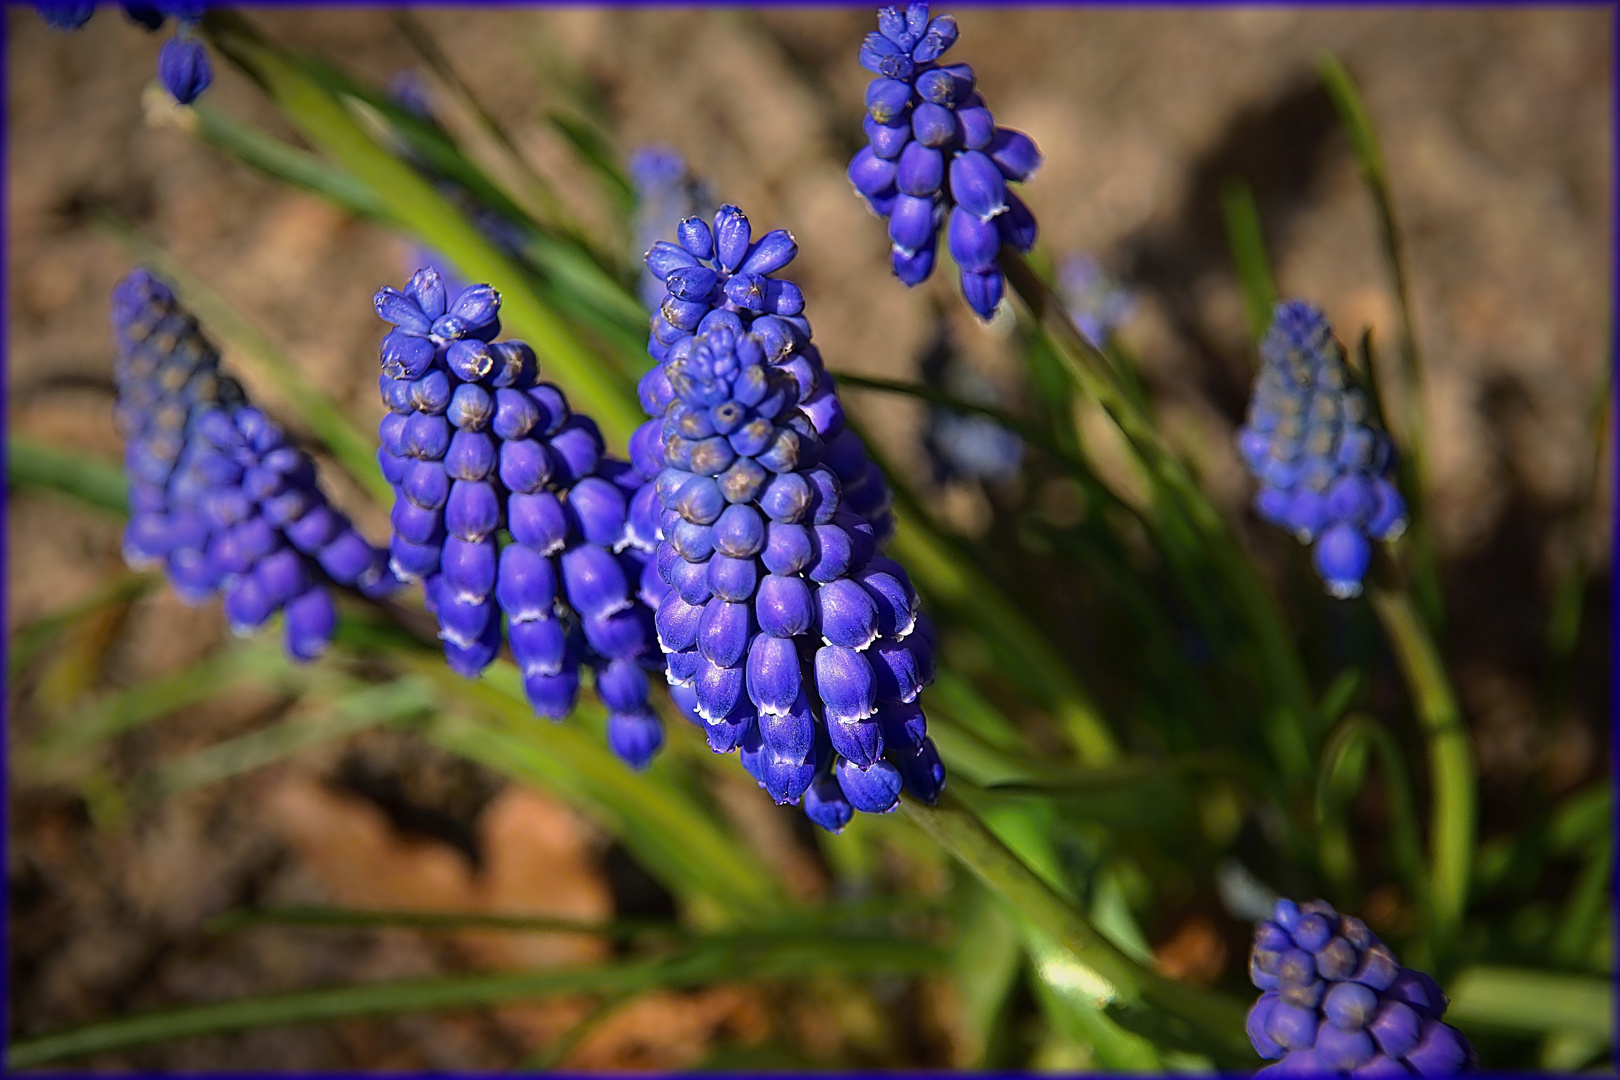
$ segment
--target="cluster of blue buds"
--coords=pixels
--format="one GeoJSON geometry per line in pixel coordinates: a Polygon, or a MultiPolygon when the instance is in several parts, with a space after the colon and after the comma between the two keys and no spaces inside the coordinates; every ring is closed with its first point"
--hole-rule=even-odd
{"type": "Polygon", "coordinates": [[[1261,366],[1245,425],[1238,432],[1238,447],[1245,464],[1260,483],[1254,506],[1264,520],[1290,529],[1304,543],[1314,543],[1313,560],[1331,595],[1345,599],[1359,594],[1372,557],[1371,541],[1396,540],[1407,524],[1406,503],[1389,478],[1396,460],[1389,436],[1377,427],[1364,394],[1353,386],[1343,350],[1321,311],[1299,300],[1280,303],[1260,347],[1261,366]]]}
{"type": "Polygon", "coordinates": [[[867,36],[859,52],[861,66],[878,77],[868,85],[864,129],[869,144],[855,155],[847,168],[850,180],[876,215],[888,219],[893,272],[910,287],[922,283],[934,272],[939,228],[945,227],[948,249],[961,270],[960,285],[969,305],[983,320],[992,317],[1002,297],[1003,281],[997,262],[1003,242],[1024,253],[1033,247],[1038,230],[1033,214],[1006,183],[1026,181],[1042,161],[1040,153],[1028,135],[999,126],[976,89],[971,66],[938,62],[959,35],[954,17],[943,15],[931,18],[927,0],[916,0],[903,8],[887,7],[878,10],[878,31],[867,36]]]}
{"type": "Polygon", "coordinates": [[[713,226],[694,216],[678,223],[675,242],[657,241],[646,254],[646,267],[664,287],[663,297],[652,317],[648,352],[659,364],[642,377],[638,390],[643,409],[653,418],[631,439],[631,460],[645,463],[644,474],[655,475],[662,466],[658,459],[659,432],[669,392],[667,361],[717,312],[728,313],[736,324],[757,336],[765,348],[767,363],[792,376],[797,388],[797,404],[825,446],[824,462],[838,478],[848,509],[872,524],[880,547],[893,535],[892,496],[882,472],[869,458],[863,440],[849,427],[833,379],[812,339],[801,290],[794,283],[773,277],[797,256],[797,244],[787,230],[772,230],[755,241],[748,217],[735,206],[725,205],[713,216],[713,226]]]}
{"type": "Polygon", "coordinates": [[[691,335],[673,344],[645,403],[659,419],[656,450],[663,463],[654,486],[659,506],[657,570],[671,589],[658,608],[657,629],[676,699],[697,713],[715,752],[738,750],[744,767],[779,804],[800,803],[813,822],[836,833],[859,811],[881,813],[897,806],[902,788],[932,804],[943,786],[944,772],[916,697],[932,678],[932,644],[916,613],[916,596],[903,569],[877,553],[876,529],[849,508],[811,417],[799,407],[800,381],[770,359],[778,343],[762,318],[749,327],[734,311],[710,310],[691,335]]]}
{"type": "Polygon", "coordinates": [[[139,268],[114,289],[111,312],[119,346],[117,422],[127,441],[126,458],[131,513],[123,544],[125,559],[135,567],[162,565],[181,598],[196,603],[220,590],[231,629],[242,635],[258,628],[279,610],[284,610],[287,651],[301,661],[321,654],[335,629],[336,615],[329,585],[349,587],[369,596],[383,595],[397,584],[381,551],[372,547],[319,491],[314,461],[287,442],[282,430],[247,402],[238,384],[219,373],[219,356],[167,286],[139,268]]]}
{"type": "Polygon", "coordinates": [[[557,386],[539,381],[535,353],[520,341],[496,342],[500,296],[486,284],[469,287],[451,300],[436,270],[418,270],[403,292],[385,287],[375,297],[376,312],[394,327],[381,344],[381,392],[389,413],[380,424],[379,463],[397,493],[392,515],[391,564],[398,576],[422,582],[452,669],[473,678],[495,659],[504,638],[522,674],[527,697],[538,715],[560,720],[573,709],[582,662],[596,672],[596,689],[609,714],[608,737],[613,751],[634,767],[645,767],[663,742],[660,723],[648,705],[647,669],[662,669],[651,612],[664,590],[650,564],[654,537],[633,531],[629,506],[641,480],[627,463],[605,459],[602,437],[592,419],[573,412],[557,386]]]}
{"type": "Polygon", "coordinates": [[[1276,902],[1271,919],[1257,925],[1250,963],[1251,980],[1263,993],[1248,1015],[1247,1031],[1259,1056],[1275,1062],[1257,1075],[1325,1075],[1371,1080],[1388,1077],[1441,1076],[1473,1069],[1474,1051],[1464,1036],[1442,1020],[1449,1001],[1429,975],[1402,967],[1391,950],[1358,919],[1340,915],[1322,900],[1298,904],[1284,898],[1276,902]]]}
{"type": "MultiPolygon", "coordinates": [[[[712,216],[716,204],[706,185],[690,174],[682,155],[668,146],[654,145],[641,148],[632,154],[628,163],[628,172],[637,200],[633,221],[633,257],[639,261],[655,242],[674,236],[679,221],[693,216],[712,216]]],[[[643,266],[638,282],[638,294],[648,309],[658,308],[665,295],[664,283],[643,266]]]]}
{"type": "MultiPolygon", "coordinates": [[[[194,33],[195,26],[208,6],[195,0],[123,0],[122,6],[129,18],[151,31],[159,30],[169,16],[177,21],[177,35],[164,43],[160,51],[158,72],[161,82],[173,97],[183,105],[191,104],[212,82],[212,73],[205,49],[194,33]]],[[[78,30],[94,15],[95,3],[91,0],[36,0],[35,6],[50,28],[67,31],[78,30]]]]}

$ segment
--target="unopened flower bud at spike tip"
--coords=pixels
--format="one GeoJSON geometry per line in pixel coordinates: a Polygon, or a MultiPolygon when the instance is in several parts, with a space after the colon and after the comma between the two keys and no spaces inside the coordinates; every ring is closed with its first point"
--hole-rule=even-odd
{"type": "MultiPolygon", "coordinates": [[[[737,206],[725,206],[708,222],[693,217],[679,223],[675,241],[660,240],[647,252],[647,268],[665,284],[659,310],[650,318],[652,337],[649,352],[658,363],[638,383],[638,396],[647,414],[661,421],[678,394],[669,376],[674,362],[689,353],[696,336],[722,325],[754,336],[771,366],[792,375],[792,383],[780,382],[772,394],[795,396],[814,432],[740,430],[741,424],[717,429],[706,419],[699,425],[694,413],[686,415],[681,430],[668,432],[682,468],[716,480],[724,499],[745,502],[764,492],[771,498],[761,505],[783,512],[802,513],[798,502],[815,497],[772,482],[772,476],[811,464],[819,449],[812,439],[835,440],[845,436],[845,419],[833,379],[811,339],[810,325],[804,314],[805,298],[796,285],[774,276],[795,258],[798,243],[787,229],[775,229],[755,238],[748,216],[737,206]],[[771,439],[765,449],[751,441],[771,439]],[[739,453],[749,460],[733,467],[739,453]]],[[[834,470],[840,485],[852,485],[869,476],[874,480],[859,513],[871,512],[886,541],[889,531],[887,482],[868,462],[864,446],[855,439],[834,470]]],[[[649,484],[662,464],[662,443],[666,437],[660,426],[656,434],[639,435],[631,448],[642,447],[646,460],[635,463],[641,478],[649,484]]],[[[737,390],[741,404],[752,409],[765,404],[763,383],[737,390]]],[[[677,543],[703,542],[703,537],[687,528],[677,543]]],[[[704,403],[705,410],[721,402],[704,403]]]]}

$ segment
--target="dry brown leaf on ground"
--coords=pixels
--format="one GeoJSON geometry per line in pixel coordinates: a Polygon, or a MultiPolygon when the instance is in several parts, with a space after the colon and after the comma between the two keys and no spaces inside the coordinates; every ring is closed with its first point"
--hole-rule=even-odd
{"type": "MultiPolygon", "coordinates": [[[[509,913],[603,922],[613,916],[612,897],[595,861],[596,835],[582,819],[544,794],[513,785],[501,791],[480,816],[477,828],[483,867],[476,871],[466,857],[446,843],[401,835],[380,808],[364,798],[335,791],[306,776],[291,776],[271,790],[265,802],[271,824],[327,884],[339,904],[361,908],[509,913]]],[[[571,1068],[674,1068],[700,1061],[715,1039],[758,1041],[769,1027],[758,997],[735,988],[716,988],[692,993],[659,992],[629,1004],[603,1023],[567,1060],[571,1068]]],[[[605,960],[609,948],[603,939],[574,935],[457,930],[448,938],[477,968],[522,969],[582,965],[605,960]]],[[[590,1003],[572,999],[500,1007],[494,1015],[526,1045],[539,1048],[586,1016],[590,1003]]]]}
{"type": "MultiPolygon", "coordinates": [[[[273,825],[330,886],[337,901],[347,906],[432,911],[500,912],[603,922],[612,916],[612,897],[592,858],[586,826],[575,814],[540,793],[514,786],[503,790],[486,809],[478,824],[484,867],[476,872],[464,855],[445,843],[402,835],[378,807],[364,798],[334,791],[307,777],[291,776],[268,793],[265,805],[273,825]]],[[[605,956],[605,942],[580,935],[528,934],[462,931],[452,939],[482,967],[519,968],[587,963],[605,956]]]]}
{"type": "Polygon", "coordinates": [[[764,1039],[770,1030],[769,1016],[759,991],[746,987],[715,987],[687,993],[659,991],[631,1003],[612,1015],[560,1064],[565,1068],[585,1070],[671,1070],[693,1066],[709,1054],[717,1043],[754,1044],[764,1039]]]}
{"type": "MultiPolygon", "coordinates": [[[[509,913],[603,922],[612,916],[612,898],[589,855],[586,827],[578,817],[540,793],[517,787],[506,788],[487,808],[477,824],[484,865],[481,872],[448,843],[403,836],[376,805],[361,797],[337,792],[307,777],[290,777],[267,795],[266,807],[271,824],[328,885],[337,903],[358,908],[509,913]]],[[[601,939],[577,935],[456,931],[447,939],[477,967],[503,969],[570,966],[600,961],[608,949],[601,939]]],[[[558,1035],[586,1014],[590,1003],[578,999],[502,1007],[496,1014],[526,1044],[538,1045],[558,1035]]]]}
{"type": "Polygon", "coordinates": [[[1207,915],[1195,914],[1185,919],[1175,930],[1170,937],[1155,948],[1155,957],[1161,972],[1174,979],[1202,986],[1211,985],[1218,979],[1226,964],[1227,950],[1214,923],[1207,915]]]}

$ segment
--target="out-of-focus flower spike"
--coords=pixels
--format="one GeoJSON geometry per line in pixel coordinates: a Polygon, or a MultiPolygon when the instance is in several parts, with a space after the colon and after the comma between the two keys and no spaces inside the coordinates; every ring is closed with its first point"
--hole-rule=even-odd
{"type": "Polygon", "coordinates": [[[1373,555],[1372,541],[1395,539],[1406,526],[1405,504],[1391,480],[1396,462],[1386,433],[1377,428],[1363,393],[1353,385],[1343,351],[1321,311],[1299,300],[1280,303],[1260,348],[1262,363],[1245,423],[1236,436],[1240,456],[1260,484],[1254,504],[1263,520],[1289,528],[1303,542],[1313,544],[1313,562],[1329,593],[1341,599],[1359,595],[1373,555]]]}
{"type": "Polygon", "coordinates": [[[168,287],[138,268],[113,290],[112,315],[119,348],[117,421],[128,442],[131,517],[123,547],[133,566],[162,563],[181,598],[197,603],[217,591],[224,592],[227,620],[235,633],[251,633],[278,611],[285,611],[288,653],[302,661],[322,653],[337,623],[330,590],[335,584],[374,598],[399,584],[387,569],[386,554],[368,544],[322,494],[313,460],[288,444],[279,427],[247,402],[240,386],[218,372],[219,356],[168,287]]]}

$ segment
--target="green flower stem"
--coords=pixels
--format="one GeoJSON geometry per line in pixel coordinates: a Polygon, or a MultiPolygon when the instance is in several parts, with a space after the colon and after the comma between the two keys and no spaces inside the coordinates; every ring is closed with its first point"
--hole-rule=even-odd
{"type": "MultiPolygon", "coordinates": [[[[1087,498],[1108,512],[1117,512],[1141,523],[1151,541],[1158,539],[1143,514],[1100,482],[1075,445],[1006,410],[970,402],[942,390],[924,384],[837,373],[838,386],[903,395],[936,404],[963,414],[983,416],[1000,424],[1063,464],[1082,486],[1087,498]]],[[[1117,540],[1102,526],[1095,531],[1103,535],[1093,541],[1064,530],[1054,530],[1050,541],[1075,554],[1077,562],[1089,563],[1096,575],[1143,624],[1150,636],[1158,633],[1161,640],[1173,640],[1169,625],[1148,597],[1137,576],[1127,570],[1117,540]]],[[[1082,726],[1072,729],[1077,741],[1083,740],[1088,755],[1105,754],[1111,761],[1112,753],[1101,745],[1089,722],[1073,717],[1066,726],[1078,723],[1082,726]]],[[[1190,687],[1196,684],[1179,650],[1170,652],[1170,663],[1177,667],[1178,684],[1190,687]]]]}
{"type": "MultiPolygon", "coordinates": [[[[606,271],[579,241],[547,234],[538,225],[513,218],[511,223],[522,228],[521,255],[540,279],[530,281],[550,307],[567,312],[574,326],[597,333],[609,343],[616,367],[629,378],[638,377],[647,362],[645,351],[646,312],[615,277],[606,271]]],[[[345,170],[201,101],[189,108],[173,110],[174,124],[187,134],[279,182],[313,193],[351,214],[414,235],[412,224],[396,220],[388,206],[370,189],[345,170]]],[[[412,144],[413,152],[420,146],[433,147],[440,155],[458,152],[450,145],[431,141],[433,136],[418,128],[409,134],[426,142],[412,144]]],[[[391,125],[408,125],[410,119],[386,112],[369,97],[366,104],[379,109],[391,125]]],[[[505,213],[522,213],[520,208],[493,197],[490,203],[505,213]]],[[[459,182],[476,182],[471,171],[456,174],[459,182]]],[[[471,170],[471,165],[457,159],[463,168],[471,170]]]]}
{"type": "Polygon", "coordinates": [[[1613,852],[1611,843],[1605,841],[1594,845],[1574,885],[1551,943],[1550,954],[1561,966],[1578,967],[1590,955],[1594,937],[1605,914],[1611,913],[1613,875],[1613,852]]]}
{"type": "Polygon", "coordinates": [[[338,929],[374,929],[382,927],[400,927],[424,932],[478,930],[599,936],[623,941],[647,934],[682,940],[693,937],[692,932],[670,920],[620,919],[604,922],[474,911],[434,911],[355,909],[313,906],[278,907],[233,909],[209,920],[205,927],[210,934],[228,934],[267,925],[338,929]]]}
{"type": "Polygon", "coordinates": [[[1427,744],[1433,801],[1430,864],[1433,917],[1432,937],[1437,963],[1450,960],[1466,908],[1476,836],[1476,774],[1469,734],[1440,655],[1409,592],[1378,586],[1369,591],[1372,605],[1382,623],[1411,694],[1419,724],[1427,744]]]}
{"type": "Polygon", "coordinates": [[[426,712],[433,703],[420,682],[408,677],[372,685],[358,684],[356,688],[333,696],[304,694],[306,705],[298,716],[203,748],[166,762],[129,784],[129,803],[143,805],[174,794],[226,780],[269,765],[316,746],[325,745],[367,729],[403,722],[426,712]]]}
{"type": "Polygon", "coordinates": [[[1173,982],[1139,965],[1107,940],[1080,911],[1061,897],[986,827],[966,803],[967,786],[957,782],[933,809],[907,799],[900,805],[907,818],[930,836],[1037,930],[1064,948],[1075,960],[1077,976],[1098,1003],[1123,1026],[1153,1038],[1217,1054],[1222,1062],[1253,1062],[1253,1052],[1244,1033],[1244,1009],[1240,1003],[1206,991],[1173,982]]]}
{"type": "Polygon", "coordinates": [[[519,671],[508,661],[499,661],[478,680],[464,680],[447,669],[440,657],[425,655],[409,660],[410,668],[435,683],[442,698],[471,705],[480,718],[452,714],[438,717],[425,729],[429,738],[447,748],[521,780],[556,792],[615,832],[648,868],[682,897],[703,907],[704,916],[726,922],[782,909],[780,889],[761,863],[678,783],[672,762],[661,759],[643,773],[632,772],[602,744],[599,710],[582,701],[567,724],[555,724],[536,718],[523,695],[519,671]]]}
{"type": "Polygon", "coordinates": [[[395,218],[409,222],[472,279],[494,283],[503,296],[502,318],[532,346],[567,389],[577,408],[595,417],[610,445],[624,443],[642,420],[632,394],[608,365],[588,352],[565,322],[527,286],[524,272],[489,242],[415,170],[378,145],[332,93],[303,71],[293,58],[265,42],[238,16],[228,12],[212,12],[205,22],[212,44],[256,79],[306,137],[339,161],[355,177],[382,198],[395,218]]]}
{"type": "Polygon", "coordinates": [[[87,597],[68,606],[45,614],[16,629],[10,641],[6,662],[8,675],[14,683],[22,671],[68,631],[87,618],[107,610],[132,604],[164,585],[162,574],[130,571],[115,577],[98,588],[87,597]]]}
{"type": "Polygon", "coordinates": [[[518,1073],[554,1071],[593,1033],[641,995],[636,992],[602,994],[583,1017],[549,1042],[525,1057],[512,1070],[518,1073]]]}
{"type": "Polygon", "coordinates": [[[398,8],[394,14],[394,23],[413,48],[472,118],[481,135],[498,148],[522,182],[521,194],[535,204],[527,209],[539,220],[548,221],[577,241],[583,240],[578,226],[553,186],[533,168],[504,127],[487,109],[462,78],[430,32],[408,8],[398,8]]]}
{"type": "Polygon", "coordinates": [[[1543,970],[1481,965],[1462,970],[1446,988],[1451,999],[1446,1019],[1469,1031],[1479,1028],[1508,1032],[1538,1034],[1556,1031],[1578,1031],[1596,1038],[1604,1047],[1614,1044],[1614,984],[1610,977],[1557,973],[1543,970]]]}
{"type": "Polygon", "coordinates": [[[1605,461],[1609,446],[1614,358],[1611,346],[1590,401],[1587,422],[1587,444],[1590,454],[1579,503],[1572,511],[1561,530],[1569,560],[1555,585],[1546,625],[1546,669],[1550,674],[1543,680],[1542,715],[1547,718],[1558,716],[1567,697],[1575,649],[1582,624],[1586,593],[1592,571],[1585,538],[1599,513],[1603,513],[1602,497],[1605,492],[1605,461]]]}
{"type": "Polygon", "coordinates": [[[1307,785],[1312,774],[1306,730],[1315,728],[1316,711],[1307,680],[1291,638],[1274,603],[1204,493],[1164,443],[1149,417],[1132,401],[1111,361],[1080,333],[1051,289],[1021,256],[1004,251],[1000,264],[1007,280],[1045,332],[1075,383],[1105,409],[1125,437],[1146,472],[1168,497],[1153,501],[1160,529],[1173,531],[1181,514],[1204,543],[1215,564],[1227,580],[1255,634],[1277,711],[1271,730],[1273,752],[1294,784],[1307,785]]]}
{"type": "Polygon", "coordinates": [[[315,194],[359,217],[395,225],[386,206],[371,189],[346,172],[333,166],[318,156],[239,119],[204,98],[187,108],[176,108],[163,116],[181,131],[275,180],[315,194]]]}
{"type": "Polygon", "coordinates": [[[890,549],[930,598],[944,606],[972,611],[974,623],[984,630],[988,643],[1002,654],[1017,657],[1018,668],[1053,711],[1056,720],[1087,764],[1101,766],[1118,758],[1119,749],[1098,705],[1072,674],[1067,665],[1041,634],[994,584],[973,568],[970,561],[950,553],[946,541],[927,527],[915,512],[902,521],[890,549]]]}

